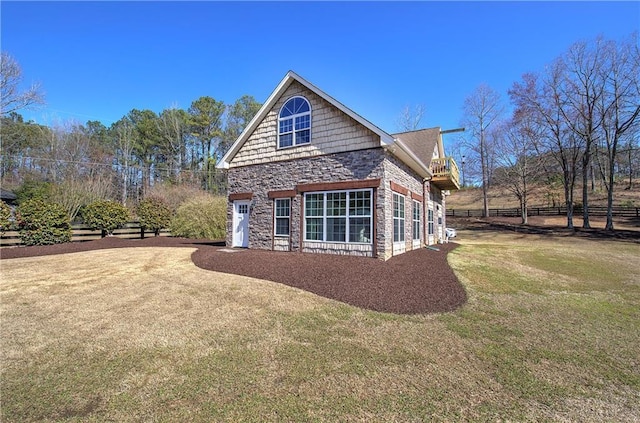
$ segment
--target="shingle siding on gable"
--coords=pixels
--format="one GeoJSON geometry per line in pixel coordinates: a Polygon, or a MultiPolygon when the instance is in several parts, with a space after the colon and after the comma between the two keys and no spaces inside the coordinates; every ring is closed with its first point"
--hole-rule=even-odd
{"type": "Polygon", "coordinates": [[[294,81],[247,140],[230,163],[231,168],[235,167],[316,156],[379,147],[379,137],[375,134],[296,81],[294,81]],[[277,128],[278,114],[283,104],[290,98],[297,95],[301,95],[308,99],[311,104],[312,110],[311,143],[305,145],[284,149],[277,150],[277,128]]]}

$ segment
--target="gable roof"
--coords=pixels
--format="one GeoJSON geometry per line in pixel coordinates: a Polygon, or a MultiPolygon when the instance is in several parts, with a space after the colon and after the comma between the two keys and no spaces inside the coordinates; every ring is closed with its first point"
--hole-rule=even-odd
{"type": "Polygon", "coordinates": [[[380,137],[380,146],[387,148],[395,155],[408,165],[422,177],[427,178],[432,175],[429,168],[431,157],[425,162],[402,141],[391,135],[361,116],[314,85],[294,72],[289,71],[268,98],[247,126],[220,161],[219,167],[227,169],[233,159],[257,127],[264,119],[275,104],[291,84],[295,81],[299,83],[374,133],[380,137]]]}
{"type": "Polygon", "coordinates": [[[399,139],[425,163],[430,163],[435,149],[438,148],[440,157],[444,156],[444,154],[441,150],[441,127],[433,127],[435,128],[430,128],[393,134],[394,138],[399,139]]]}

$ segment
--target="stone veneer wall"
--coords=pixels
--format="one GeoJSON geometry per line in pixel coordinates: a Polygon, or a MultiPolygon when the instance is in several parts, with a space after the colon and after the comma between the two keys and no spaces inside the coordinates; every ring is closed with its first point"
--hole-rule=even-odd
{"type": "Polygon", "coordinates": [[[247,140],[230,164],[231,167],[236,167],[302,158],[379,147],[379,137],[374,133],[317,95],[300,84],[294,81],[288,88],[247,140]],[[311,143],[288,148],[277,149],[277,126],[278,113],[285,102],[290,98],[298,95],[303,96],[311,103],[311,143]]]}
{"type": "MultiPolygon", "coordinates": [[[[307,242],[305,248],[302,241],[301,214],[303,196],[299,194],[291,199],[291,226],[290,241],[286,238],[274,238],[273,229],[273,201],[268,198],[268,191],[287,190],[294,190],[297,184],[322,183],[368,179],[381,179],[380,187],[376,191],[376,210],[374,210],[376,229],[376,251],[378,258],[386,260],[393,256],[393,201],[391,181],[422,197],[424,193],[422,178],[393,155],[380,148],[370,149],[299,159],[266,163],[251,166],[233,167],[228,170],[229,193],[253,193],[253,203],[249,219],[249,248],[287,251],[290,245],[292,251],[321,252],[372,256],[371,246],[328,243],[307,242]]],[[[415,248],[412,238],[412,195],[405,195],[405,250],[409,251],[415,248]]],[[[431,185],[431,197],[434,203],[436,237],[443,233],[444,224],[438,227],[436,204],[440,204],[444,220],[444,200],[439,190],[431,185]]],[[[227,234],[227,245],[232,245],[232,221],[233,205],[231,200],[228,205],[227,234]]],[[[421,228],[426,226],[427,197],[421,204],[421,228]]],[[[421,239],[421,246],[429,241],[421,239]]],[[[421,232],[421,238],[424,238],[424,228],[421,232]]]]}
{"type": "MultiPolygon", "coordinates": [[[[228,173],[229,194],[251,192],[253,196],[253,206],[250,211],[249,222],[249,248],[266,249],[270,250],[274,247],[273,220],[273,201],[268,198],[268,191],[293,190],[297,184],[322,183],[370,179],[382,179],[384,175],[384,164],[386,154],[382,148],[368,149],[293,160],[272,162],[249,166],[231,167],[228,173]]],[[[291,207],[291,223],[290,244],[293,251],[301,251],[301,204],[303,196],[299,194],[292,198],[291,207]]],[[[384,190],[378,188],[376,217],[378,237],[378,242],[384,241],[384,209],[380,206],[384,201],[384,190]]],[[[227,245],[232,246],[232,226],[233,203],[229,201],[227,209],[227,245]]],[[[283,244],[280,239],[276,244],[276,249],[283,249],[283,244]]],[[[355,255],[364,248],[356,247],[355,255]]]]}
{"type": "MultiPolygon", "coordinates": [[[[384,208],[389,212],[385,214],[384,229],[384,233],[389,235],[378,241],[378,251],[379,257],[386,259],[390,258],[393,254],[393,191],[391,188],[391,181],[407,189],[411,193],[423,196],[423,180],[418,174],[394,156],[388,153],[384,163],[385,173],[382,185],[384,188],[384,208]]],[[[405,251],[413,250],[412,233],[412,211],[413,201],[411,195],[405,195],[405,251]]],[[[422,206],[421,226],[424,227],[424,202],[421,202],[422,206]]],[[[382,208],[382,203],[377,206],[382,208]]]]}

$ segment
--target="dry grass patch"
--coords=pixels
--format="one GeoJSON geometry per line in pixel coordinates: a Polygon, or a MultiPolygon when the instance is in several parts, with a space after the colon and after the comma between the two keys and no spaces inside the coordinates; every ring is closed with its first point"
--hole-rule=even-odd
{"type": "Polygon", "coordinates": [[[409,316],[365,311],[279,284],[197,269],[190,260],[191,248],[146,248],[105,250],[56,256],[0,261],[2,275],[0,290],[2,331],[1,418],[3,422],[56,421],[572,421],[634,421],[640,413],[640,376],[637,355],[640,345],[640,271],[632,263],[640,254],[640,245],[575,239],[546,239],[539,236],[460,231],[461,246],[450,255],[450,262],[468,291],[469,303],[458,311],[441,315],[409,316]]]}

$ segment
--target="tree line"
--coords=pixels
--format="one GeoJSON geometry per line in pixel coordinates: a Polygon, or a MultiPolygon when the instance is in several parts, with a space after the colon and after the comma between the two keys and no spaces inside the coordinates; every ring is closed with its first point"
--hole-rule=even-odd
{"type": "MultiPolygon", "coordinates": [[[[18,64],[7,54],[2,53],[2,113],[0,125],[2,148],[0,171],[3,186],[28,188],[47,183],[53,187],[56,201],[75,203],[78,207],[95,199],[113,198],[124,204],[139,202],[155,184],[191,185],[216,194],[226,191],[226,176],[222,170],[216,168],[216,164],[261,106],[252,96],[245,95],[229,105],[208,96],[203,96],[193,101],[188,109],[170,108],[157,113],[151,110],[133,109],[109,127],[98,121],[89,121],[85,123],[68,122],[53,126],[44,126],[24,119],[17,111],[42,102],[42,97],[36,88],[22,92],[17,89],[21,74],[18,64]]],[[[71,204],[67,207],[73,215],[74,208],[71,204]]]]}
{"type": "Polygon", "coordinates": [[[589,228],[589,196],[596,188],[596,181],[606,190],[608,211],[606,229],[614,230],[612,211],[616,181],[626,178],[630,189],[640,170],[640,57],[637,32],[622,41],[608,40],[601,37],[591,41],[580,41],[569,47],[566,52],[545,66],[541,72],[524,74],[521,80],[514,82],[508,93],[511,108],[509,112],[499,93],[486,84],[481,85],[465,100],[463,124],[467,130],[465,136],[456,142],[454,153],[462,168],[463,183],[468,182],[482,186],[484,216],[488,215],[488,187],[492,184],[503,184],[519,199],[521,207],[523,224],[527,222],[527,199],[532,183],[558,184],[562,187],[564,204],[567,210],[567,228],[574,228],[574,204],[581,204],[583,227],[589,228]],[[581,195],[575,192],[581,186],[581,195]]]}

